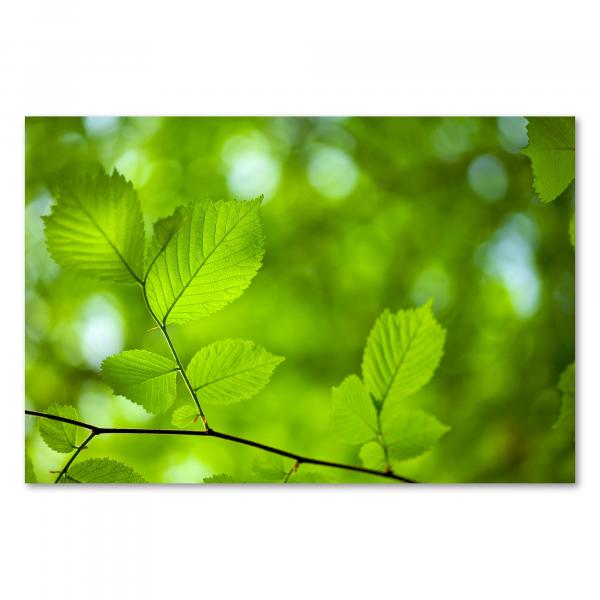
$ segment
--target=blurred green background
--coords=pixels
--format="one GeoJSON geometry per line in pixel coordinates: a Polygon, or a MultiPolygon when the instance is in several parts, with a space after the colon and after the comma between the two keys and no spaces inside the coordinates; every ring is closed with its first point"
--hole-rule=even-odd
{"type": "MultiPolygon", "coordinates": [[[[61,270],[47,254],[41,217],[50,211],[53,185],[61,169],[101,164],[108,170],[118,168],[137,188],[149,231],[152,222],[195,197],[248,199],[264,193],[263,216],[266,244],[264,265],[246,293],[220,313],[195,323],[170,328],[184,365],[200,347],[217,339],[238,337],[252,340],[286,358],[265,390],[248,402],[205,410],[214,428],[318,458],[359,464],[358,448],[340,443],[328,431],[331,389],[348,374],[359,373],[362,352],[369,330],[382,310],[408,308],[433,298],[436,317],[448,331],[445,355],[432,382],[410,400],[411,405],[423,407],[453,428],[433,451],[402,464],[401,474],[428,482],[561,482],[575,479],[574,441],[552,429],[561,402],[556,387],[560,374],[575,356],[575,262],[567,225],[574,206],[574,184],[552,203],[545,206],[534,196],[530,161],[519,150],[528,143],[525,118],[26,118],[26,407],[41,411],[53,402],[75,404],[82,419],[102,426],[170,427],[170,413],[155,418],[124,398],[114,397],[99,375],[99,364],[107,356],[125,349],[144,348],[169,355],[163,339],[146,312],[138,286],[102,284],[61,270]]],[[[159,436],[101,436],[82,455],[82,459],[104,456],[124,461],[152,482],[200,482],[206,476],[224,472],[248,480],[259,451],[218,440],[159,436]]],[[[42,443],[34,417],[26,418],[27,447],[39,481],[50,481],[67,460],[42,443]]],[[[340,482],[380,482],[379,478],[302,466],[340,482]]],[[[181,384],[176,406],[188,402],[181,384]]]]}

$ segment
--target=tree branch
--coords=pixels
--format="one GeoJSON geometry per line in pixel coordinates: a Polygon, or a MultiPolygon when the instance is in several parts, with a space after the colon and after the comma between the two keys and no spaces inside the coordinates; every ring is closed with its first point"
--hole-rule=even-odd
{"type": "Polygon", "coordinates": [[[177,429],[120,428],[111,428],[99,427],[84,422],[63,417],[30,410],[25,410],[26,415],[49,419],[71,424],[88,429],[91,434],[73,456],[61,473],[60,478],[66,471],[77,455],[87,442],[96,436],[108,434],[171,435],[178,435],[202,437],[212,437],[255,448],[295,460],[298,464],[308,464],[368,474],[407,483],[418,483],[414,480],[389,472],[383,472],[362,467],[329,461],[321,460],[303,456],[247,439],[209,429],[204,431],[177,429]]]}

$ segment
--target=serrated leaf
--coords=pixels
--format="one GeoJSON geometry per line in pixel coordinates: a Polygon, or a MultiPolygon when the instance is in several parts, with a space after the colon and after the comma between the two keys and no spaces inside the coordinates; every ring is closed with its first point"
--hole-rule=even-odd
{"type": "Polygon", "coordinates": [[[336,436],[347,443],[358,444],[374,438],[378,433],[378,422],[376,409],[370,396],[360,379],[355,375],[351,375],[344,380],[340,386],[333,388],[332,392],[333,400],[332,412],[330,422],[332,430],[336,436]]]}
{"type": "Polygon", "coordinates": [[[576,417],[575,390],[575,364],[573,363],[562,372],[559,382],[558,387],[562,394],[562,399],[561,406],[558,418],[553,427],[556,430],[561,431],[571,436],[575,437],[576,417]]]}
{"type": "Polygon", "coordinates": [[[57,200],[50,215],[45,218],[45,228],[48,249],[55,261],[63,267],[93,278],[121,283],[131,283],[141,278],[144,252],[144,232],[140,205],[132,185],[116,172],[109,176],[102,171],[95,176],[85,175],[66,179],[58,189],[57,200]]]}
{"type": "Polygon", "coordinates": [[[212,476],[204,478],[202,483],[209,484],[232,484],[243,483],[242,481],[230,475],[226,474],[217,474],[212,476]]]}
{"type": "Polygon", "coordinates": [[[148,271],[158,257],[164,250],[171,239],[177,232],[185,221],[189,218],[189,210],[185,207],[180,206],[175,210],[173,214],[158,221],[153,225],[153,235],[146,253],[146,265],[145,270],[148,271]]]}
{"type": "MultiPolygon", "coordinates": [[[[44,441],[52,450],[62,453],[69,453],[78,448],[77,439],[78,427],[72,424],[40,417],[38,425],[41,436],[44,441]]],[[[45,413],[75,420],[79,419],[77,411],[75,407],[68,405],[53,404],[44,411],[45,413]]]]}
{"type": "Polygon", "coordinates": [[[362,366],[363,378],[368,392],[373,396],[380,407],[385,404],[399,405],[403,399],[417,392],[430,380],[442,357],[445,338],[445,331],[434,318],[430,301],[418,309],[402,310],[395,314],[386,309],[377,320],[368,338],[363,358],[362,366]]]}
{"type": "Polygon", "coordinates": [[[185,405],[176,409],[173,413],[171,422],[174,427],[181,428],[185,428],[190,427],[197,423],[200,416],[196,407],[189,405],[185,405]]]}
{"type": "Polygon", "coordinates": [[[256,458],[253,463],[252,468],[253,473],[263,482],[281,482],[286,476],[288,471],[286,469],[282,457],[274,454],[264,454],[264,455],[256,458]]]}
{"type": "Polygon", "coordinates": [[[146,483],[145,479],[132,468],[118,461],[101,457],[100,459],[91,459],[75,463],[69,469],[61,481],[61,483],[146,483]]]}
{"type": "Polygon", "coordinates": [[[177,366],[175,362],[163,356],[144,350],[130,350],[109,357],[104,360],[101,367],[103,376],[116,394],[121,395],[140,405],[148,412],[154,414],[164,413],[172,404],[176,395],[176,386],[177,366]]]}
{"type": "Polygon", "coordinates": [[[359,456],[364,467],[380,471],[384,471],[386,467],[386,462],[385,451],[379,442],[373,440],[363,445],[359,453],[359,456]]]}
{"type": "Polygon", "coordinates": [[[25,483],[37,483],[37,479],[33,465],[31,460],[27,453],[25,453],[25,483]]]}
{"type": "Polygon", "coordinates": [[[529,145],[521,151],[531,159],[534,181],[534,187],[540,199],[544,202],[550,202],[563,192],[575,177],[575,117],[529,117],[528,126],[529,145]]]}
{"type": "Polygon", "coordinates": [[[207,202],[197,201],[189,207],[189,216],[168,242],[150,269],[146,283],[146,292],[149,305],[155,316],[165,323],[182,323],[194,320],[216,312],[241,295],[251,282],[261,264],[263,253],[263,240],[259,212],[261,198],[249,202],[231,201],[207,202]]]}
{"type": "Polygon", "coordinates": [[[285,359],[272,354],[264,348],[249,341],[230,339],[216,342],[201,349],[191,360],[186,370],[187,375],[201,403],[228,404],[251,398],[267,384],[276,366],[285,359]]]}
{"type": "Polygon", "coordinates": [[[381,416],[382,435],[386,445],[390,459],[397,460],[403,460],[418,456],[433,447],[443,435],[451,429],[440,422],[434,417],[426,412],[418,409],[388,410],[384,406],[381,416]]]}

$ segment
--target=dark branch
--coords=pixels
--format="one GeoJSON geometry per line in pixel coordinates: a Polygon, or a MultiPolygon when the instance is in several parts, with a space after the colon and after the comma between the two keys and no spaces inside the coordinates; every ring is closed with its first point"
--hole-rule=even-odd
{"type": "Polygon", "coordinates": [[[40,417],[67,423],[88,429],[92,432],[90,436],[78,450],[63,471],[64,473],[72,461],[82,448],[92,437],[107,434],[130,434],[153,435],[178,435],[204,437],[213,437],[248,446],[295,460],[300,464],[309,464],[368,474],[407,483],[417,483],[413,480],[390,472],[383,472],[362,467],[306,457],[257,442],[243,438],[213,430],[198,431],[194,430],[131,428],[109,428],[99,427],[83,422],[63,417],[25,409],[25,415],[40,417]]]}

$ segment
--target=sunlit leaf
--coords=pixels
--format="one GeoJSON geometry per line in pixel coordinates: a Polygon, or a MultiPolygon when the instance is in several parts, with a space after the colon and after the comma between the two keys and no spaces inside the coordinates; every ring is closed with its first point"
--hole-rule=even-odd
{"type": "Polygon", "coordinates": [[[196,407],[189,404],[187,404],[176,409],[173,413],[171,422],[174,427],[181,428],[187,428],[192,426],[197,423],[200,416],[196,407]]]}
{"type": "Polygon", "coordinates": [[[167,358],[145,350],[131,350],[106,358],[102,364],[102,372],[105,379],[116,394],[121,395],[140,405],[148,412],[154,414],[160,414],[166,411],[172,404],[176,395],[176,386],[177,366],[175,362],[167,358]]]}
{"type": "Polygon", "coordinates": [[[256,458],[253,463],[252,468],[253,473],[257,476],[260,481],[269,482],[281,482],[286,477],[288,470],[285,468],[283,458],[277,455],[268,453],[264,453],[264,454],[256,458]]]}
{"type": "Polygon", "coordinates": [[[379,442],[373,440],[368,442],[362,446],[360,451],[359,456],[364,467],[380,471],[384,471],[386,466],[385,450],[384,449],[379,442]]]}
{"type": "Polygon", "coordinates": [[[384,407],[381,414],[382,435],[385,442],[390,458],[396,460],[403,460],[418,456],[433,447],[443,435],[451,428],[439,422],[436,418],[424,411],[418,409],[388,410],[384,407]]]}
{"type": "Polygon", "coordinates": [[[377,412],[370,396],[360,379],[354,374],[345,379],[339,387],[335,387],[332,392],[333,400],[333,406],[330,420],[332,431],[342,440],[349,443],[358,444],[374,438],[378,432],[377,412]]]}
{"type": "Polygon", "coordinates": [[[216,342],[201,349],[192,359],[186,370],[189,379],[198,396],[200,403],[227,404],[251,398],[267,384],[274,370],[284,359],[271,353],[250,341],[231,339],[216,342]]]}
{"type": "Polygon", "coordinates": [[[131,184],[115,171],[110,177],[101,171],[94,176],[88,175],[65,177],[57,193],[57,200],[50,215],[45,217],[47,245],[52,257],[63,267],[97,279],[123,283],[131,283],[141,278],[144,252],[144,231],[139,202],[131,184]]]}
{"type": "Polygon", "coordinates": [[[185,207],[178,207],[173,214],[156,222],[153,227],[153,234],[148,248],[146,253],[145,270],[147,272],[161,253],[163,252],[171,238],[175,235],[182,225],[189,217],[189,210],[185,207]]]}
{"type": "Polygon", "coordinates": [[[544,202],[549,202],[553,200],[566,189],[575,176],[575,117],[529,117],[528,122],[528,129],[529,145],[522,150],[531,160],[534,179],[534,187],[540,199],[544,202]]]}
{"type": "MultiPolygon", "coordinates": [[[[62,453],[69,453],[77,448],[77,438],[78,428],[76,425],[55,420],[40,418],[38,424],[40,433],[43,440],[52,450],[62,453]]],[[[53,404],[44,411],[45,413],[75,420],[79,419],[77,411],[75,407],[68,405],[53,404]]]]}
{"type": "Polygon", "coordinates": [[[65,476],[61,479],[61,483],[145,483],[145,479],[132,468],[122,463],[115,460],[104,458],[93,459],[77,462],[70,467],[65,476]]]}
{"type": "Polygon", "coordinates": [[[301,468],[290,476],[288,483],[299,484],[303,484],[324,483],[328,484],[335,483],[335,479],[313,471],[308,471],[301,468]]]}
{"type": "Polygon", "coordinates": [[[146,290],[149,305],[156,317],[165,323],[183,323],[209,315],[219,310],[241,295],[251,282],[261,264],[263,253],[263,240],[259,212],[261,198],[249,202],[231,201],[197,201],[189,207],[189,216],[170,239],[150,269],[147,279],[146,290]]]}
{"type": "Polygon", "coordinates": [[[431,309],[431,301],[420,308],[400,311],[393,315],[388,309],[378,318],[368,338],[362,365],[363,376],[367,390],[373,395],[379,406],[386,404],[398,405],[402,400],[420,390],[431,378],[441,359],[445,340],[445,330],[436,322],[431,309]]]}

